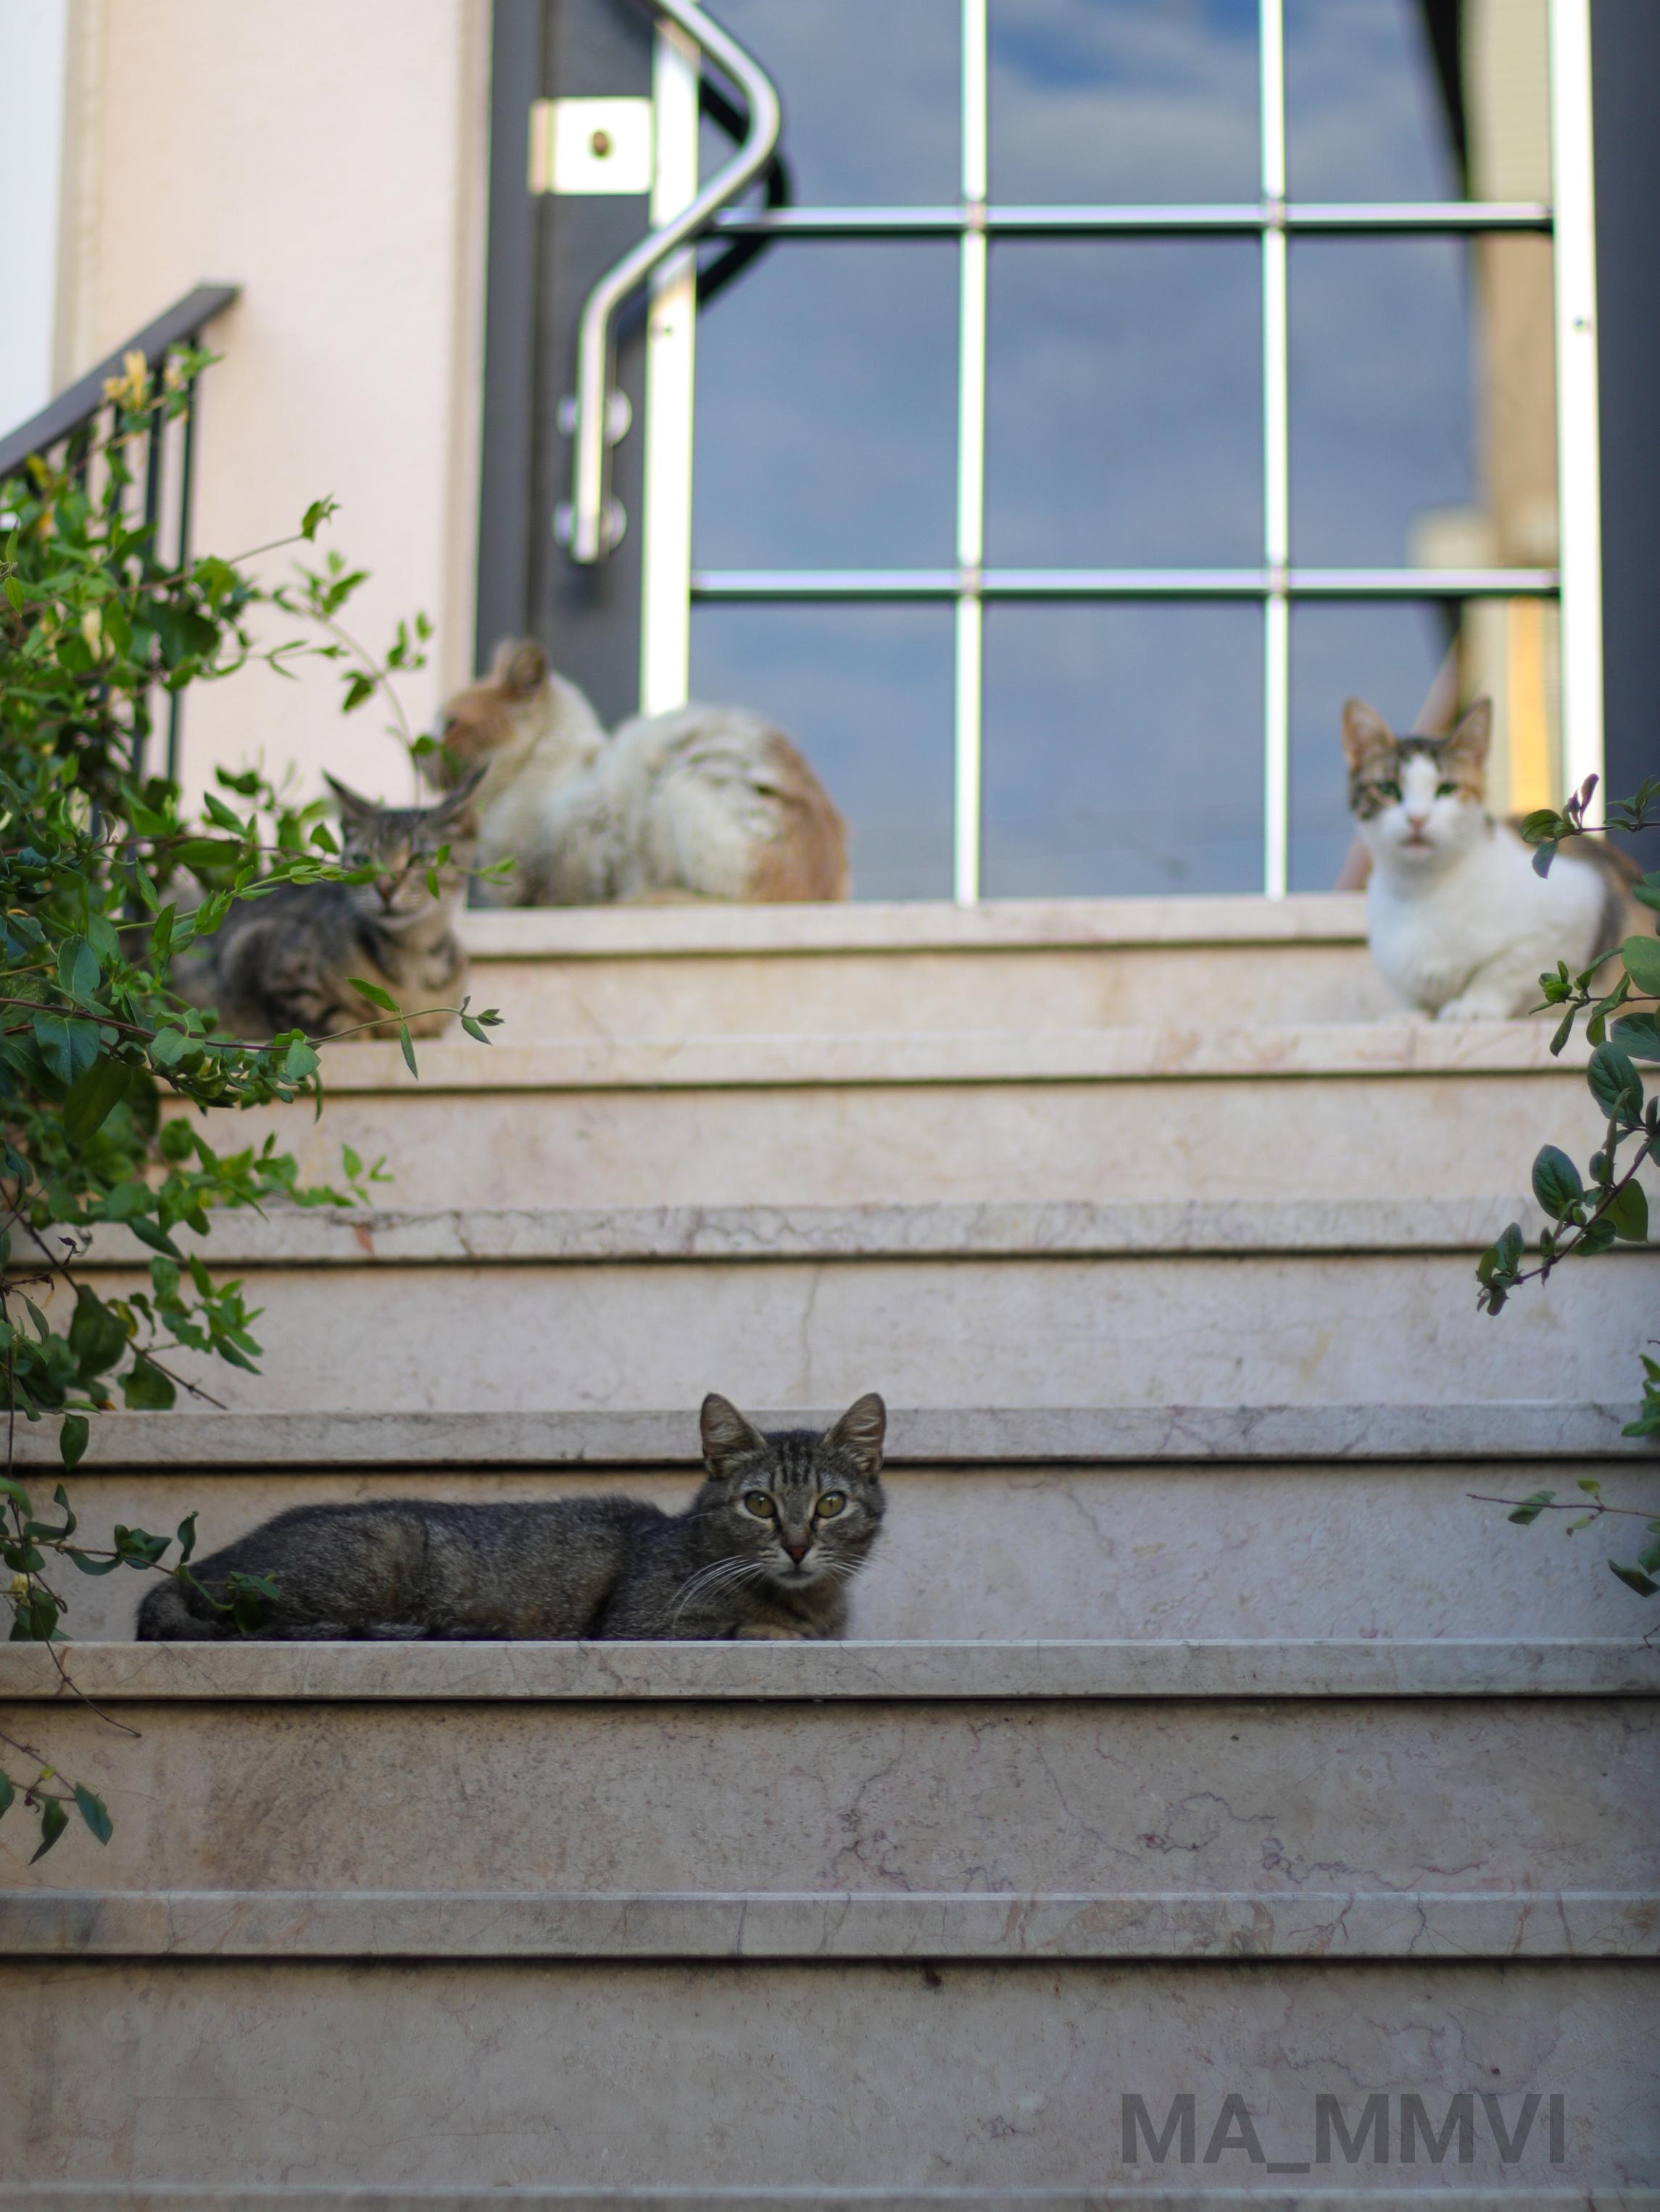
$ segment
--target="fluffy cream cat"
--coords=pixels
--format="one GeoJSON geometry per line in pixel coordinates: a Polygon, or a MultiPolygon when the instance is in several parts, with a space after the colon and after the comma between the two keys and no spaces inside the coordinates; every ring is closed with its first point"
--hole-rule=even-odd
{"type": "Polygon", "coordinates": [[[1423,1014],[1446,1021],[1520,1017],[1539,1003],[1539,976],[1562,961],[1578,974],[1634,928],[1652,928],[1652,919],[1626,899],[1623,858],[1598,838],[1564,845],[1546,878],[1535,872],[1532,851],[1513,830],[1485,811],[1485,768],[1493,721],[1490,702],[1477,701],[1448,737],[1396,736],[1365,702],[1352,698],[1344,706],[1342,731],[1351,807],[1371,865],[1366,887],[1368,938],[1376,964],[1401,1000],[1423,1014]]]}
{"type": "Polygon", "coordinates": [[[477,798],[481,865],[511,857],[516,865],[508,880],[489,894],[500,904],[565,905],[678,896],[755,902],[841,900],[848,895],[845,824],[822,785],[790,741],[763,718],[739,708],[696,706],[626,722],[609,738],[583,693],[550,669],[541,647],[528,640],[501,647],[491,674],[451,700],[440,736],[454,774],[484,769],[477,798]]]}

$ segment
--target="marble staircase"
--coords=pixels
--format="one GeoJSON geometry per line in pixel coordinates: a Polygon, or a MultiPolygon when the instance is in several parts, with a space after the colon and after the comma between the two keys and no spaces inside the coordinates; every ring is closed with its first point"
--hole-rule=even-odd
{"type": "MultiPolygon", "coordinates": [[[[1594,1480],[1660,1511],[1657,1454],[1621,1437],[1655,1261],[1633,1251],[1566,1273],[1495,1322],[1474,1312],[1473,1255],[1518,1212],[1538,1141],[1584,1142],[1584,1085],[1526,1024],[1444,1030],[1391,1016],[1367,963],[1354,901],[1335,898],[782,911],[704,909],[471,916],[476,1000],[508,1016],[496,1047],[427,1046],[417,1086],[388,1047],[338,1048],[325,1116],[266,1115],[325,1176],[346,1143],[397,1168],[380,1211],[228,1219],[205,1249],[263,1307],[264,1374],[213,1377],[227,1411],[106,1416],[74,1486],[87,1530],[198,1515],[213,1543],[306,1498],[690,1493],[702,1391],[800,1419],[879,1386],[891,1403],[890,1524],[844,1646],[132,1646],[130,1577],[74,1589],[73,1701],[40,1649],[0,1649],[0,1723],[105,1791],[118,1826],[106,1850],[76,1832],[31,1869],[15,1819],[0,1826],[0,1986],[27,2027],[0,2111],[0,2205],[731,2212],[737,2207],[1310,2211],[1659,2206],[1660,1651],[1596,1539],[1512,1529],[1468,1497],[1594,1480]]],[[[137,1248],[110,1235],[89,1263],[112,1286],[136,1277],[137,1248]]],[[[32,1433],[19,1455],[51,1484],[52,1438],[32,1433]]]]}

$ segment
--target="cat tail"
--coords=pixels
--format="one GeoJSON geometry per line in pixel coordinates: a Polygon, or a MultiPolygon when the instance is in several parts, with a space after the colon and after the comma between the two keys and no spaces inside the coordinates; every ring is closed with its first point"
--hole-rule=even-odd
{"type": "Polygon", "coordinates": [[[220,1615],[199,1615],[190,1608],[187,1589],[171,1577],[147,1594],[140,1606],[137,1618],[137,1641],[220,1640],[231,1633],[220,1615]]]}

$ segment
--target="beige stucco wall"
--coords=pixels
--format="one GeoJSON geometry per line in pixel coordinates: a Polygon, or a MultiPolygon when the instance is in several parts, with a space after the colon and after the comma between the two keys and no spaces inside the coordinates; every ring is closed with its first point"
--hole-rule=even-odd
{"type": "MultiPolygon", "coordinates": [[[[341,501],[331,540],[372,573],[350,620],[368,642],[384,647],[398,616],[421,608],[439,625],[434,666],[404,687],[417,725],[469,663],[480,374],[489,43],[487,0],[76,0],[59,368],[75,374],[202,280],[240,282],[242,301],[209,334],[222,358],[204,381],[196,546],[232,555],[283,534],[320,493],[341,501]]],[[[185,729],[185,780],[198,784],[212,761],[296,762],[310,786],[324,763],[369,788],[402,796],[411,782],[404,757],[373,705],[343,723],[334,708],[337,680],[319,663],[297,684],[257,668],[191,699],[185,729]]],[[[289,555],[255,565],[274,577],[289,555]]]]}

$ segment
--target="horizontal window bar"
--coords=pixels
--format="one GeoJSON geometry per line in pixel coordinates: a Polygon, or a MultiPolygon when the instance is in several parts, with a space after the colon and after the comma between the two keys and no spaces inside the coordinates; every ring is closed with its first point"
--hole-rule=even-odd
{"type": "Polygon", "coordinates": [[[925,570],[694,570],[690,591],[695,600],[951,600],[970,592],[990,599],[1261,599],[1277,590],[1294,598],[1406,599],[1552,596],[1559,590],[1559,572],[1549,568],[1292,568],[1277,577],[1266,568],[1172,569],[1169,568],[925,570]]]}
{"type": "Polygon", "coordinates": [[[1551,210],[1541,203],[1288,203],[1281,211],[1268,202],[1207,204],[948,207],[794,207],[774,210],[728,209],[716,216],[711,228],[717,234],[827,239],[955,236],[970,228],[1010,236],[1251,234],[1277,226],[1294,233],[1371,234],[1550,230],[1551,210]]]}

